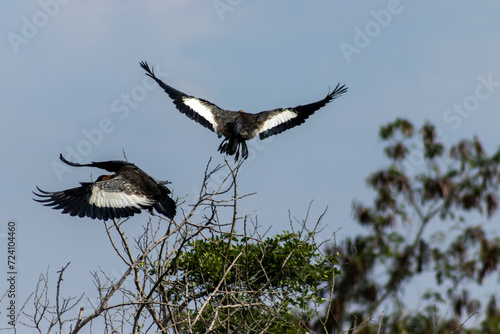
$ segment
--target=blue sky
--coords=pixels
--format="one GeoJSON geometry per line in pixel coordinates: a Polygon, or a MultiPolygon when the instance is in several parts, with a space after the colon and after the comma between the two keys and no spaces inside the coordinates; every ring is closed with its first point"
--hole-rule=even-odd
{"type": "MultiPolygon", "coordinates": [[[[2,167],[1,234],[10,218],[16,220],[18,228],[19,302],[25,299],[48,265],[52,274],[71,260],[67,273],[67,292],[93,294],[90,271],[100,266],[119,273],[123,268],[108,243],[102,222],[71,217],[39,205],[31,199],[36,185],[50,191],[70,188],[99,175],[100,170],[82,169],[58,174],[52,166],[60,153],[78,152],[81,162],[120,159],[124,149],[129,159],[156,178],[170,180],[175,194],[192,199],[199,187],[207,161],[212,156],[214,163],[223,163],[223,156],[216,152],[220,141],[215,135],[178,112],[161,89],[149,85],[138,62],[147,60],[167,83],[180,90],[208,100],[224,108],[254,112],[318,101],[339,82],[347,85],[350,91],[311,116],[305,124],[264,141],[256,140],[249,143],[253,153],[243,166],[239,178],[239,193],[257,193],[240,203],[240,214],[254,213],[262,227],[275,233],[288,228],[288,211],[301,220],[313,200],[310,217],[313,221],[326,209],[324,238],[337,230],[337,241],[358,231],[350,213],[353,199],[369,201],[373,194],[364,186],[368,174],[385,165],[382,154],[383,145],[377,137],[380,126],[401,116],[420,126],[427,119],[442,129],[450,145],[460,138],[478,135],[490,152],[497,148],[500,98],[500,3],[493,1],[470,2],[372,1],[273,1],[221,0],[198,2],[185,0],[165,1],[113,1],[43,0],[37,1],[5,1],[0,4],[0,123],[2,167]]],[[[128,233],[137,233],[148,215],[139,215],[127,222],[128,233]]]]}

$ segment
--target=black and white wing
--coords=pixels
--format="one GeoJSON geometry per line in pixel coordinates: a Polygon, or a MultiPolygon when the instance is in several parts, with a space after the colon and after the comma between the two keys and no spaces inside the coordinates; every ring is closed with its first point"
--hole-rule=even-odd
{"type": "Polygon", "coordinates": [[[260,113],[256,114],[256,120],[259,125],[258,130],[260,139],[264,139],[270,136],[275,135],[305,122],[308,117],[334,99],[347,92],[347,86],[338,84],[334,90],[323,99],[319,101],[305,105],[300,105],[293,108],[280,108],[269,111],[264,111],[260,113]]]}
{"type": "Polygon", "coordinates": [[[70,166],[75,167],[94,167],[106,170],[112,172],[118,172],[122,167],[127,166],[136,166],[133,164],[128,162],[116,160],[100,162],[94,162],[87,164],[81,164],[69,161],[61,154],[60,155],[60,160],[70,166]]]}
{"type": "Polygon", "coordinates": [[[87,217],[106,220],[116,218],[123,218],[132,216],[136,213],[140,213],[142,209],[151,207],[155,205],[156,201],[143,194],[135,192],[131,189],[130,185],[118,175],[113,178],[93,183],[81,183],[80,187],[70,189],[58,192],[46,192],[37,187],[39,193],[33,193],[41,198],[35,200],[54,209],[63,209],[62,213],[66,213],[72,216],[87,217]]]}
{"type": "Polygon", "coordinates": [[[203,99],[194,97],[186,94],[164,83],[163,81],[156,77],[153,71],[146,62],[141,62],[140,65],[146,71],[148,76],[155,80],[164,90],[169,96],[179,111],[200,124],[214,132],[220,137],[222,136],[215,118],[222,114],[225,111],[212,103],[203,99]]]}

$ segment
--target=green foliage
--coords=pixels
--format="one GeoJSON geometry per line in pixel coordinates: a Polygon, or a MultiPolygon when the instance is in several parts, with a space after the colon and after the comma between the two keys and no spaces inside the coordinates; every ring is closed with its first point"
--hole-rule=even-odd
{"type": "MultiPolygon", "coordinates": [[[[325,301],[318,293],[318,289],[327,282],[333,282],[334,276],[339,274],[335,255],[321,255],[311,233],[303,234],[285,232],[264,240],[234,237],[231,239],[218,237],[194,240],[180,255],[172,275],[177,278],[166,281],[158,291],[164,295],[163,299],[178,302],[185,300],[184,305],[188,306],[192,301],[200,304],[208,300],[207,306],[203,310],[195,329],[200,331],[209,327],[216,313],[217,317],[213,325],[216,331],[229,327],[236,332],[242,328],[246,328],[245,332],[260,331],[262,324],[266,323],[271,333],[292,333],[305,332],[304,321],[299,319],[295,314],[300,313],[307,319],[313,316],[315,310],[314,306],[325,301]],[[184,282],[189,282],[187,291],[184,282]],[[270,324],[268,320],[274,318],[270,324]]],[[[194,319],[199,314],[199,307],[188,315],[194,319]]]]}
{"type": "MultiPolygon", "coordinates": [[[[314,326],[318,332],[329,332],[353,326],[353,319],[357,319],[358,333],[376,333],[380,324],[382,332],[401,333],[458,333],[475,332],[462,326],[462,322],[481,309],[480,301],[471,297],[470,289],[474,284],[481,285],[488,276],[498,271],[500,260],[500,240],[487,231],[484,223],[474,221],[492,218],[498,208],[498,185],[500,181],[500,149],[490,156],[485,152],[479,139],[463,140],[446,150],[442,134],[430,123],[425,123],[419,131],[414,131],[414,127],[408,120],[398,119],[380,129],[380,138],[387,143],[384,152],[389,161],[389,166],[368,176],[367,185],[375,191],[374,203],[368,206],[356,201],[353,206],[354,219],[369,232],[344,241],[340,247],[332,247],[332,251],[343,254],[339,262],[347,264],[342,269],[343,274],[337,281],[330,311],[315,321],[314,326]],[[404,291],[411,287],[411,282],[425,272],[434,272],[436,284],[421,298],[428,301],[428,306],[422,311],[413,313],[403,305],[404,291]],[[367,325],[362,322],[376,316],[380,305],[389,303],[395,310],[393,314],[386,315],[379,324],[367,325]],[[437,304],[454,311],[444,317],[438,315],[437,304]],[[385,267],[384,275],[376,274],[385,267]]],[[[486,333],[500,332],[498,306],[490,301],[481,329],[486,333]]],[[[323,296],[327,296],[329,290],[325,288],[323,296]]]]}

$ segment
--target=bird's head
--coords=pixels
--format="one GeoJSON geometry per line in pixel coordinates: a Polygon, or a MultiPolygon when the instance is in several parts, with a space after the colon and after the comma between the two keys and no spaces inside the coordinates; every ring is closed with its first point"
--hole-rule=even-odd
{"type": "Polygon", "coordinates": [[[111,175],[102,175],[97,178],[96,182],[99,181],[103,181],[108,180],[114,177],[115,176],[117,175],[115,174],[111,175]]]}

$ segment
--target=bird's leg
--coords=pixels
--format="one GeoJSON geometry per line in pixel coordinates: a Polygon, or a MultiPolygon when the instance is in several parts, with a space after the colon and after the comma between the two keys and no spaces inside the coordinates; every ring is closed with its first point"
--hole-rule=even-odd
{"type": "Polygon", "coordinates": [[[247,159],[248,157],[248,148],[246,142],[247,141],[243,141],[241,142],[242,150],[242,157],[243,159],[247,159]]]}
{"type": "Polygon", "coordinates": [[[238,161],[239,157],[239,153],[240,149],[239,143],[236,149],[235,160],[235,162],[238,161]]]}
{"type": "Polygon", "coordinates": [[[227,150],[227,143],[225,143],[229,140],[226,138],[224,138],[224,139],[221,143],[218,149],[219,152],[221,153],[225,153],[227,150]]]}

